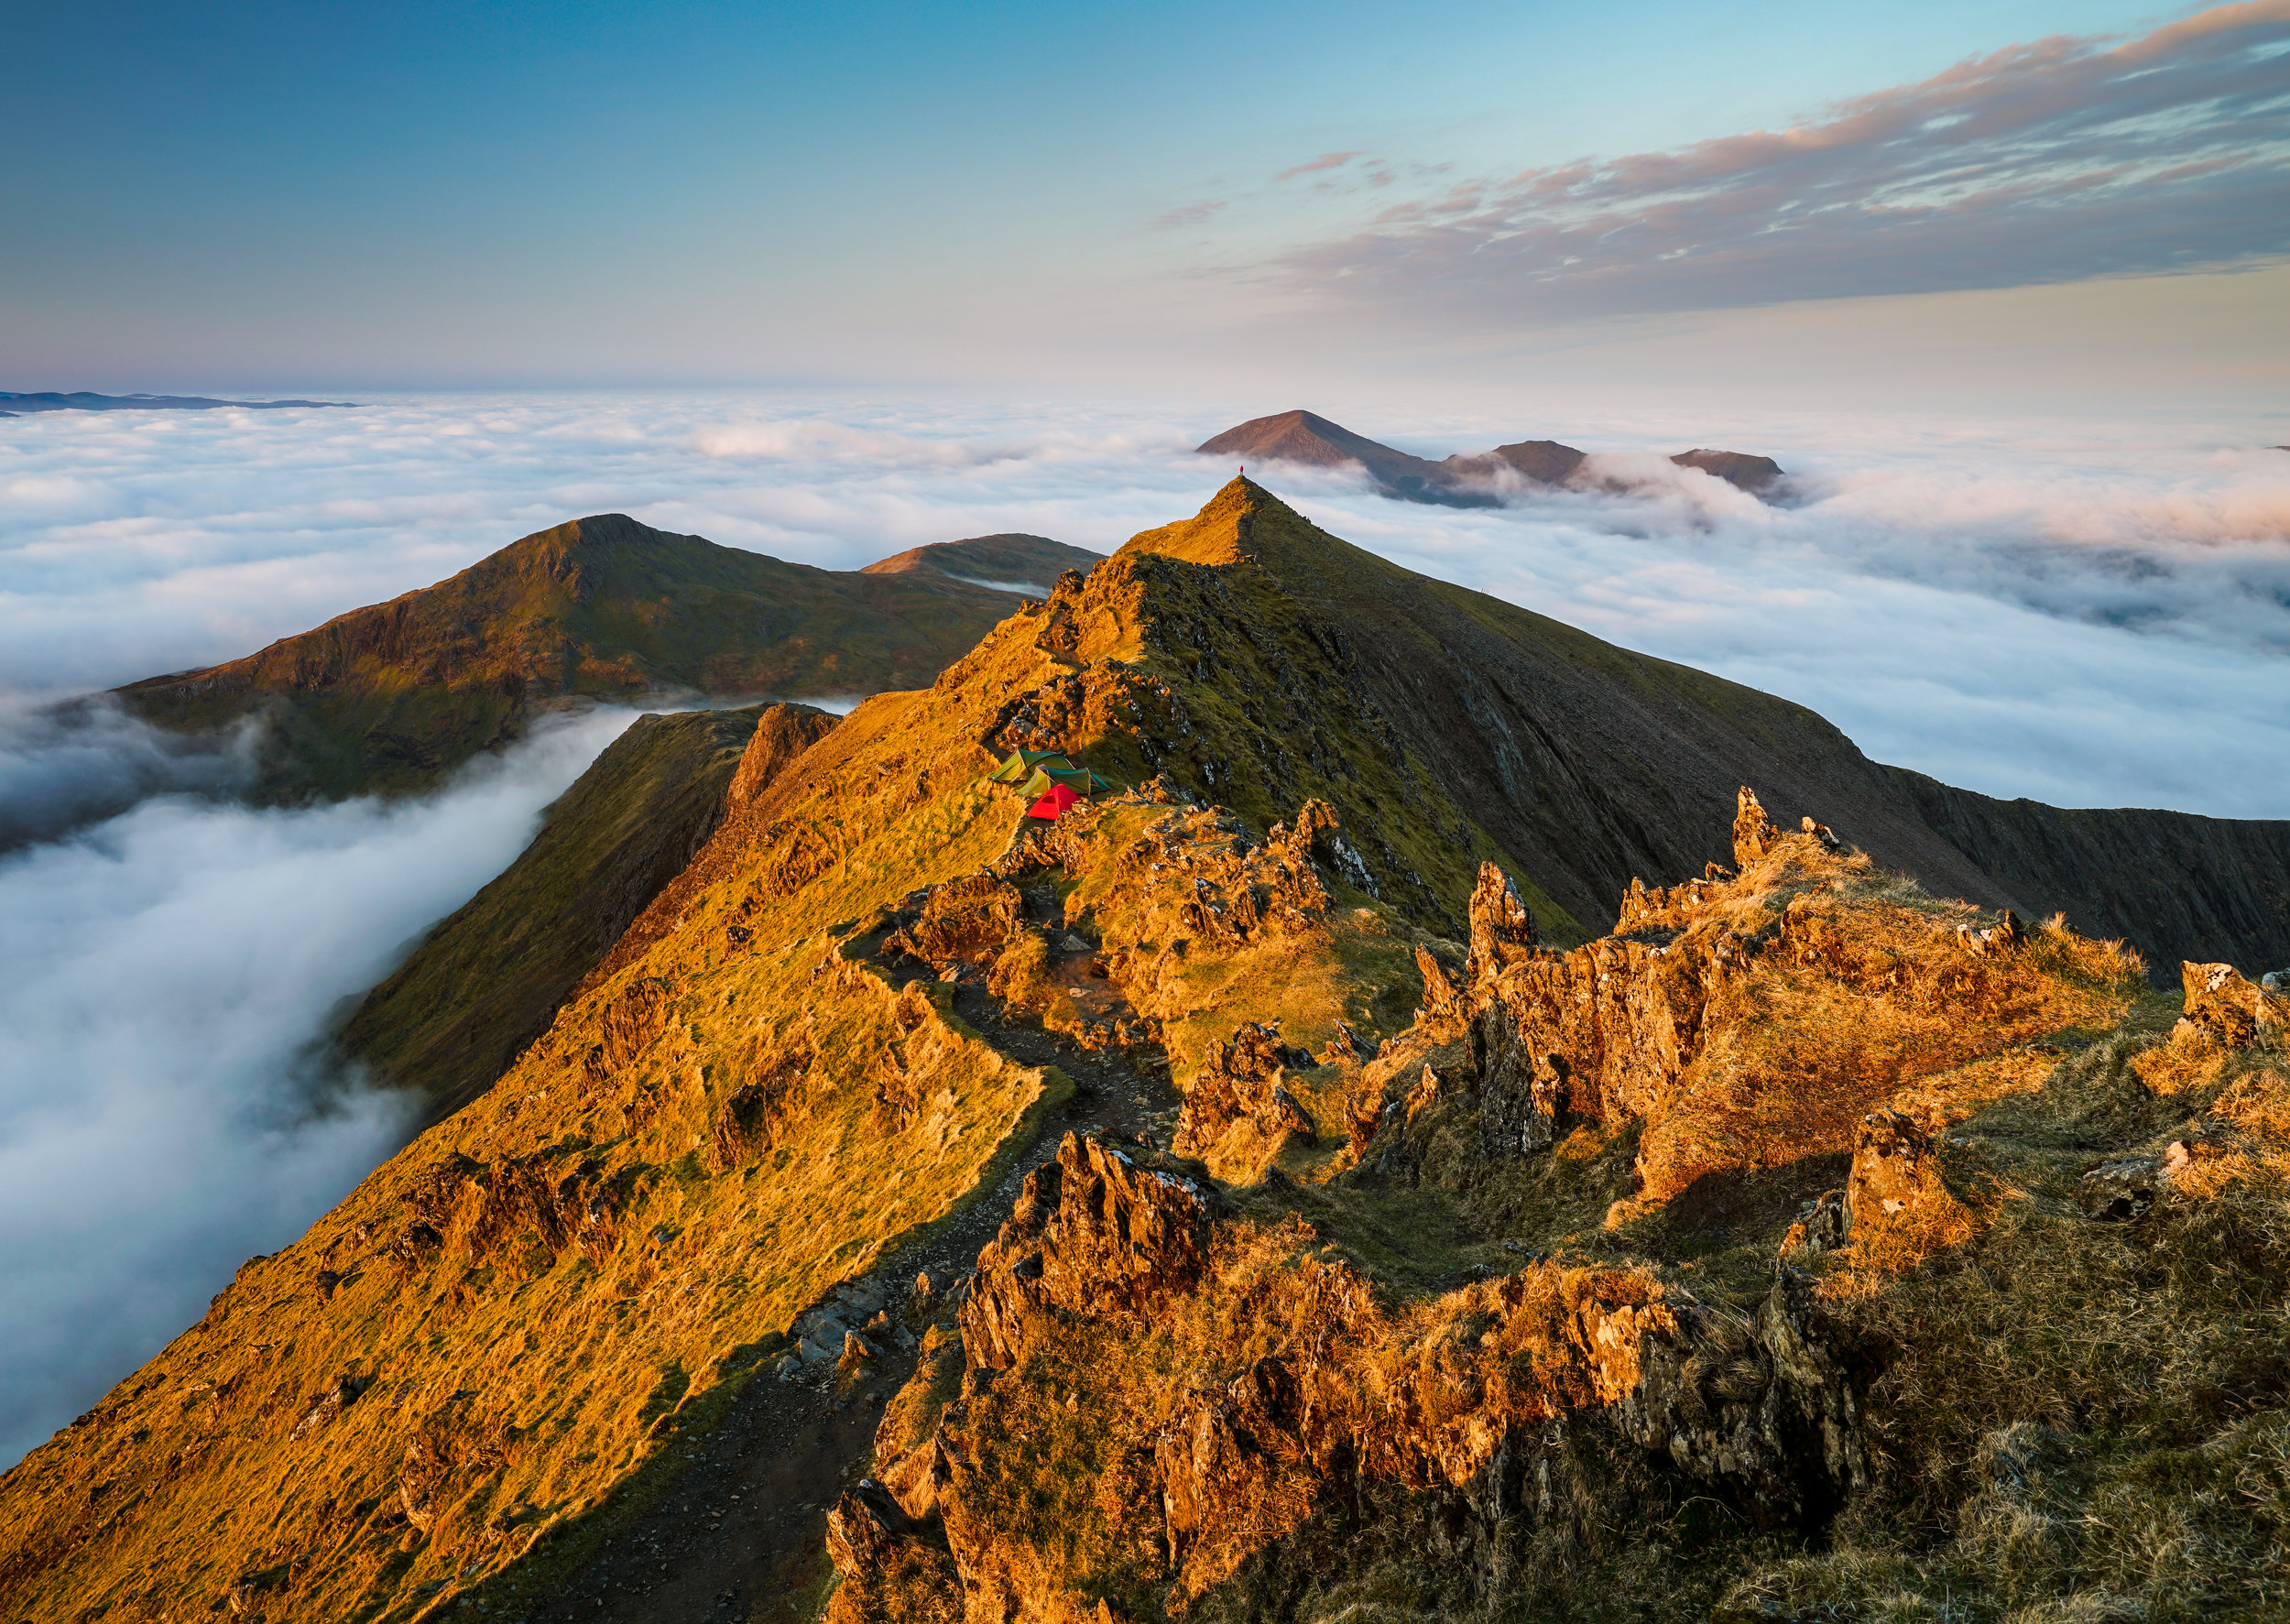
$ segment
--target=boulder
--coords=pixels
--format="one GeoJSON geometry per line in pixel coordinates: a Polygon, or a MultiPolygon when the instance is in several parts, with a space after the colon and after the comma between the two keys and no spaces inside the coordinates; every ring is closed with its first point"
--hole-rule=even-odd
{"type": "Polygon", "coordinates": [[[2290,995],[2272,991],[2263,984],[2252,984],[2230,965],[2182,963],[2182,980],[2185,992],[2185,1011],[2172,1035],[2201,1035],[2228,1047],[2244,1047],[2258,1040],[2263,1029],[2290,1027],[2290,995]]]}
{"type": "Polygon", "coordinates": [[[2131,1221],[2144,1214],[2169,1187],[2169,1172],[2163,1156],[2151,1155],[2121,1159],[2106,1162],[2084,1175],[2077,1189],[2078,1204],[2088,1217],[2106,1222],[2131,1221]]]}

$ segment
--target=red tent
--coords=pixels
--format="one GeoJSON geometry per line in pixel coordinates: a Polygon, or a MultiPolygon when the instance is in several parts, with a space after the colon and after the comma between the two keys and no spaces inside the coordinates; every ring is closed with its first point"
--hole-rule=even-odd
{"type": "Polygon", "coordinates": [[[1082,799],[1074,790],[1062,784],[1055,784],[1028,809],[1027,816],[1052,821],[1082,799]]]}

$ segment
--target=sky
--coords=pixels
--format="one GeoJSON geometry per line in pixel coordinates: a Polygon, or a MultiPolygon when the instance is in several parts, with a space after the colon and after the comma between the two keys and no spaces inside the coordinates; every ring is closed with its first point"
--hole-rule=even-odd
{"type": "Polygon", "coordinates": [[[1270,410],[1308,387],[1327,409],[1482,403],[1533,387],[1732,398],[2089,409],[2098,400],[2280,414],[2290,360],[2290,0],[2187,10],[2081,0],[1937,0],[1914,8],[1632,0],[1607,5],[983,5],[92,4],[8,4],[0,82],[16,158],[0,170],[0,387],[178,389],[869,383],[1268,394],[1270,410]]]}

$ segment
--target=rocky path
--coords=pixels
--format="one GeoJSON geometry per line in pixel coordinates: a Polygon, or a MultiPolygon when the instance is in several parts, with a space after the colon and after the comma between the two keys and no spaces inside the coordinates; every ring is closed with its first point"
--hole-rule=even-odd
{"type": "MultiPolygon", "coordinates": [[[[611,1540],[608,1552],[570,1575],[545,1603],[524,1610],[533,1624],[605,1620],[633,1624],[788,1624],[815,1616],[830,1574],[824,1546],[825,1515],[870,1463],[882,1407],[913,1371],[916,1354],[885,1341],[870,1375],[846,1387],[823,1360],[787,1381],[759,1373],[719,1425],[688,1444],[681,1477],[611,1540]]],[[[903,1302],[917,1272],[952,1282],[969,1273],[978,1252],[1009,1215],[1027,1173],[1051,1154],[1063,1133],[1098,1131],[1125,1142],[1148,1130],[1160,1139],[1179,1099],[1162,1070],[1140,1068],[1120,1052],[1083,1052],[1030,1019],[1015,1019],[979,986],[957,988],[955,1011],[1000,1052],[1025,1065],[1055,1064],[1075,1081],[1077,1091],[995,1186],[925,1245],[903,1250],[858,1287],[894,1304],[903,1302]]],[[[1077,962],[1062,967],[1061,981],[1081,981],[1077,962]]]]}

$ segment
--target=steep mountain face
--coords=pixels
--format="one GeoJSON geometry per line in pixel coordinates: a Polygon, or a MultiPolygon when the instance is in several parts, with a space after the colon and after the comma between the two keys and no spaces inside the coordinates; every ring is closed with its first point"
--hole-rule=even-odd
{"type": "Polygon", "coordinates": [[[780,705],[639,717],[546,812],[540,833],[512,866],[428,934],[402,966],[367,995],[338,1040],[344,1054],[367,1066],[378,1083],[420,1093],[431,1121],[456,1111],[498,1077],[520,1050],[546,1030],[558,1008],[660,889],[686,867],[729,812],[753,801],[786,766],[834,726],[836,718],[811,707],[780,705]]]}
{"type": "Polygon", "coordinates": [[[256,794],[272,801],[424,787],[472,755],[518,738],[537,710],[575,699],[632,700],[678,691],[733,696],[854,694],[926,682],[1010,608],[1017,595],[928,571],[878,574],[826,572],[651,529],[624,516],[605,514],[530,535],[447,581],[346,615],[235,662],[128,685],[119,697],[148,720],[177,730],[213,728],[256,711],[270,718],[256,794]]]}
{"type": "Polygon", "coordinates": [[[922,691],[877,694],[746,793],[492,1086],[418,1139],[293,1245],[245,1265],[201,1323],[0,1481],[0,1610],[12,1617],[568,1619],[1025,1619],[1809,1618],[1894,1615],[2260,1616],[2290,1553],[2290,1411],[2276,1306],[2290,1286],[2290,1005],[2219,965],[2186,965],[2186,998],[2155,993],[2121,946],[1934,894],[1862,849],[1888,838],[1934,872],[1981,877],[1816,716],[1373,561],[1237,479],[1193,519],[1152,531],[1008,617],[922,691]],[[1042,826],[985,771],[1016,747],[1053,749],[1130,786],[1042,826]],[[1751,760],[1784,768],[1809,814],[1793,832],[1737,783],[1711,822],[1707,775],[1751,760]]]}
{"type": "Polygon", "coordinates": [[[864,574],[889,574],[927,571],[994,587],[1027,591],[1030,595],[1046,596],[1052,584],[1068,568],[1086,573],[1103,556],[1046,538],[1020,533],[997,534],[918,547],[865,566],[864,574]]]}
{"type": "MultiPolygon", "coordinates": [[[[1579,475],[1588,453],[1554,441],[1523,441],[1482,452],[1452,454],[1436,463],[1383,445],[1307,411],[1294,410],[1239,424],[1196,447],[1197,453],[1318,467],[1363,466],[1382,494],[1394,498],[1462,507],[1495,505],[1503,483],[1521,478],[1538,485],[1561,486],[1579,475]]],[[[1751,494],[1764,496],[1777,487],[1783,472],[1770,457],[1698,449],[1672,456],[1672,463],[1707,472],[1751,494]]]]}
{"type": "Polygon", "coordinates": [[[2037,917],[2061,910],[2086,934],[2126,937],[2154,965],[2167,967],[2186,959],[2227,959],[2258,973],[2290,965],[2290,821],[2219,820],[2162,810],[2065,810],[2023,799],[2005,801],[1952,787],[1903,768],[1886,768],[1925,821],[2037,917]]]}

